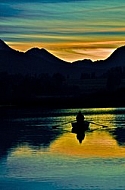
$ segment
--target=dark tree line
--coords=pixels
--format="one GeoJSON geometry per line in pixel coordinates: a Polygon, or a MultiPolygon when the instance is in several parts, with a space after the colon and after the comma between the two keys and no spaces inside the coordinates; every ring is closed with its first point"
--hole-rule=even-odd
{"type": "Polygon", "coordinates": [[[0,103],[3,104],[7,102],[8,103],[14,100],[15,102],[15,100],[19,101],[23,99],[26,100],[30,99],[34,99],[38,97],[47,96],[62,96],[66,95],[68,96],[71,94],[75,93],[75,90],[76,88],[78,93],[78,87],[71,85],[70,86],[66,85],[65,81],[65,77],[61,74],[60,73],[56,73],[52,76],[51,76],[47,74],[42,74],[38,76],[27,75],[23,76],[24,75],[18,74],[14,75],[6,73],[0,73],[0,103]]]}
{"type": "MultiPolygon", "coordinates": [[[[93,97],[95,97],[94,101],[98,103],[99,101],[102,102],[105,100],[107,103],[109,99],[109,96],[112,101],[120,101],[120,97],[121,98],[121,102],[125,101],[125,88],[124,86],[120,86],[123,79],[125,79],[125,68],[117,67],[109,70],[101,76],[97,77],[100,78],[105,78],[106,80],[105,89],[98,89],[98,93],[97,91],[93,96],[93,92],[88,92],[91,94],[87,94],[81,91],[79,84],[74,83],[74,85],[72,81],[70,84],[67,81],[68,79],[60,73],[56,73],[51,76],[49,74],[31,75],[11,74],[5,73],[7,72],[1,73],[0,74],[0,103],[1,105],[25,103],[28,102],[32,104],[33,100],[35,102],[44,101],[44,98],[48,98],[49,97],[54,98],[57,103],[58,98],[59,99],[59,103],[64,101],[64,104],[67,97],[67,103],[71,100],[77,104],[78,101],[81,106],[81,102],[85,102],[83,103],[88,105],[88,104],[92,105],[93,101],[93,97]],[[71,98],[72,96],[73,100],[71,98]]],[[[84,79],[91,79],[90,82],[92,82],[92,79],[96,79],[97,78],[94,73],[86,74],[88,73],[81,75],[81,79],[83,84],[84,84],[84,79]]]]}

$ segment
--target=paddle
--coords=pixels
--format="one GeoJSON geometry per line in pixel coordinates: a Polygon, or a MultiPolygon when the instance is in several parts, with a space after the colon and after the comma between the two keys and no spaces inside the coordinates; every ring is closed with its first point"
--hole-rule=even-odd
{"type": "Polygon", "coordinates": [[[94,122],[88,121],[90,123],[101,126],[104,128],[105,128],[109,127],[101,124],[99,124],[94,122]]]}
{"type": "Polygon", "coordinates": [[[65,125],[69,123],[71,123],[77,120],[71,120],[73,121],[65,122],[64,123],[57,125],[51,127],[54,129],[55,129],[63,125],[65,125]]]}
{"type": "MultiPolygon", "coordinates": [[[[54,129],[55,129],[63,125],[65,125],[69,123],[71,123],[77,120],[73,120],[71,121],[65,122],[61,124],[53,126],[51,127],[54,129]]],[[[96,123],[91,121],[87,121],[87,122],[97,125],[104,127],[102,128],[106,128],[109,127],[98,123],[96,123]]]]}

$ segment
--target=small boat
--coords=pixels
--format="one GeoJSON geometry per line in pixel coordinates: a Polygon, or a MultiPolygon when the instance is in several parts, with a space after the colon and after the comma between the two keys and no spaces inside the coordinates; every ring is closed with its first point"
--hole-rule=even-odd
{"type": "Polygon", "coordinates": [[[82,122],[84,123],[78,124],[77,122],[73,122],[72,125],[72,133],[79,133],[83,132],[83,133],[89,129],[89,122],[85,121],[82,122]]]}

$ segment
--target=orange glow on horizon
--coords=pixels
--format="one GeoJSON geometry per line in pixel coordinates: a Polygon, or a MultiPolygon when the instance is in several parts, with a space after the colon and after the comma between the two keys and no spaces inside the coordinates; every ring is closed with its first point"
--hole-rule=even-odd
{"type": "Polygon", "coordinates": [[[90,59],[93,61],[99,60],[103,60],[110,56],[113,52],[117,48],[125,44],[125,41],[108,41],[88,42],[84,42],[80,41],[82,42],[70,42],[60,43],[56,43],[48,44],[50,43],[32,42],[31,43],[25,42],[20,42],[22,43],[17,42],[13,43],[9,42],[8,45],[12,48],[16,50],[25,52],[33,47],[44,48],[51,53],[59,58],[63,60],[72,62],[77,60],[90,59]]]}

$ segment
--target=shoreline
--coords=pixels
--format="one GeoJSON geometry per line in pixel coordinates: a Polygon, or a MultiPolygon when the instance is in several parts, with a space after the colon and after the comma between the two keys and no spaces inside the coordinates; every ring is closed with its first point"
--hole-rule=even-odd
{"type": "Polygon", "coordinates": [[[104,108],[113,107],[125,107],[125,97],[123,96],[118,97],[118,95],[115,95],[105,96],[105,93],[103,96],[97,95],[99,96],[92,94],[94,95],[78,96],[71,97],[65,96],[49,96],[51,97],[46,96],[37,98],[24,98],[12,100],[11,102],[7,101],[1,102],[0,104],[0,108],[5,107],[3,108],[12,107],[35,107],[52,108],[90,108],[94,107],[101,108],[106,107],[104,108]]]}

